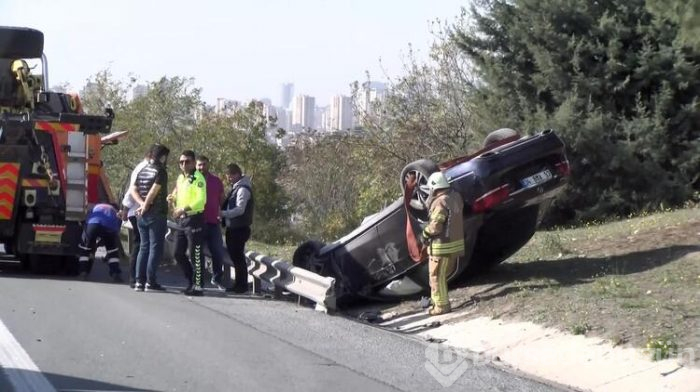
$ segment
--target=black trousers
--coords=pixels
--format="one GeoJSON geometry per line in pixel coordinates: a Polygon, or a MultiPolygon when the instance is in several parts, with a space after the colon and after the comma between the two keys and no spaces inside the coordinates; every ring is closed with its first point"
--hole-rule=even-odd
{"type": "Polygon", "coordinates": [[[128,218],[129,222],[130,222],[133,229],[134,238],[133,239],[133,245],[131,249],[129,249],[130,259],[129,269],[130,273],[130,281],[135,283],[136,271],[136,266],[137,258],[140,246],[140,233],[138,228],[137,219],[136,215],[128,218]]]}
{"type": "Polygon", "coordinates": [[[201,213],[179,219],[176,223],[185,229],[177,231],[175,239],[175,247],[174,256],[190,285],[199,289],[203,288],[204,264],[203,246],[204,226],[204,217],[201,213]],[[189,260],[186,254],[189,249],[189,260]]]}
{"type": "Polygon", "coordinates": [[[79,245],[79,259],[81,271],[85,270],[90,256],[96,251],[98,237],[101,239],[106,249],[106,257],[111,273],[120,273],[119,260],[119,233],[107,230],[106,228],[98,224],[87,224],[83,231],[81,241],[79,245]]]}
{"type": "Polygon", "coordinates": [[[231,259],[234,265],[235,277],[234,290],[239,291],[244,291],[248,289],[248,282],[247,263],[245,253],[245,243],[249,240],[251,233],[250,227],[231,228],[226,228],[225,235],[226,245],[231,259]]]}

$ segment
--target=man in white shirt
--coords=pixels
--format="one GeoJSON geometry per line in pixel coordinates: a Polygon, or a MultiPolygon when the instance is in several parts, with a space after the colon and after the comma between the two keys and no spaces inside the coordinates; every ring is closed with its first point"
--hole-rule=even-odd
{"type": "Polygon", "coordinates": [[[133,245],[131,249],[129,249],[130,261],[129,272],[130,270],[130,287],[134,289],[136,272],[135,271],[137,258],[140,245],[140,235],[137,223],[136,211],[139,207],[139,204],[134,200],[129,191],[129,190],[136,180],[138,174],[148,163],[151,156],[151,148],[145,155],[143,160],[134,168],[130,175],[129,183],[128,183],[121,203],[123,207],[122,210],[122,220],[129,220],[133,230],[133,245]]]}

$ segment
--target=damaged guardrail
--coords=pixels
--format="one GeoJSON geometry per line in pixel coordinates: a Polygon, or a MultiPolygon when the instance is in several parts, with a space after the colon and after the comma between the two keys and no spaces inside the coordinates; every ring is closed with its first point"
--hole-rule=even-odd
{"type": "Polygon", "coordinates": [[[284,260],[271,258],[271,257],[250,251],[245,254],[249,262],[248,270],[249,274],[258,279],[273,284],[276,289],[288,291],[315,302],[315,309],[326,312],[335,310],[336,306],[335,285],[335,279],[330,277],[325,277],[299,267],[294,266],[284,260]]]}

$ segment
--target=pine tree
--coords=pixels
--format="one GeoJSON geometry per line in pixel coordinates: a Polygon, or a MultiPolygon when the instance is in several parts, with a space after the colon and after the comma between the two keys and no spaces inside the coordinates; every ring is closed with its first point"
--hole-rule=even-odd
{"type": "Polygon", "coordinates": [[[692,197],[693,192],[700,190],[700,107],[697,100],[700,89],[700,52],[679,39],[681,31],[677,23],[649,12],[643,0],[599,0],[587,2],[574,0],[484,0],[471,9],[473,23],[470,29],[455,29],[454,39],[479,70],[480,80],[475,86],[485,117],[485,125],[493,129],[508,126],[529,130],[555,127],[568,145],[573,172],[572,190],[557,203],[558,219],[596,218],[610,214],[619,215],[662,205],[677,205],[692,197]]]}

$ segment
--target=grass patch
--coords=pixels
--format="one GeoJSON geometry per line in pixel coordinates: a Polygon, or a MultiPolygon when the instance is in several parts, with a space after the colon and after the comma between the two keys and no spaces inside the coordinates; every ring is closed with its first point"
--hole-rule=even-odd
{"type": "Polygon", "coordinates": [[[660,336],[658,337],[653,335],[648,337],[646,346],[646,350],[650,355],[652,361],[667,359],[678,354],[678,345],[673,337],[667,336],[660,336]]]}
{"type": "Polygon", "coordinates": [[[591,291],[594,295],[603,296],[623,298],[637,298],[640,294],[640,290],[632,284],[614,276],[610,277],[605,276],[595,280],[591,291]]]}
{"type": "Polygon", "coordinates": [[[650,301],[643,299],[629,299],[631,300],[624,301],[620,303],[620,308],[627,310],[633,309],[631,310],[638,309],[646,309],[650,308],[654,305],[652,301],[650,301]]]}
{"type": "Polygon", "coordinates": [[[592,327],[587,323],[582,323],[578,324],[575,324],[570,327],[570,332],[575,335],[584,335],[588,332],[592,330],[592,327]]]}
{"type": "Polygon", "coordinates": [[[272,257],[276,258],[280,258],[291,263],[293,254],[297,246],[295,245],[282,245],[266,244],[261,242],[255,241],[249,241],[246,245],[246,251],[253,251],[272,257]]]}

